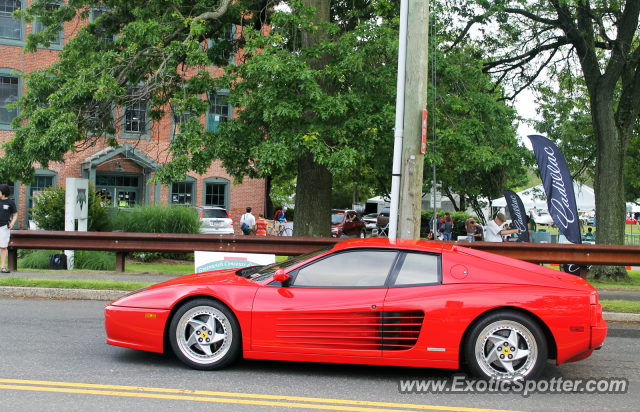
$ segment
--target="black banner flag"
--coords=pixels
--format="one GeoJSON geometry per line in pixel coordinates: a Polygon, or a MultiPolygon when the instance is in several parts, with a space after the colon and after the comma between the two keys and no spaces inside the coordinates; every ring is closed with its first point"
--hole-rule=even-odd
{"type": "Polygon", "coordinates": [[[529,135],[537,161],[546,195],[549,212],[554,222],[570,242],[577,244],[581,244],[581,236],[577,209],[572,179],[566,161],[556,145],[546,138],[538,135],[529,135]]]}
{"type": "Polygon", "coordinates": [[[528,219],[525,212],[524,206],[521,199],[515,192],[508,190],[503,190],[511,218],[515,228],[519,229],[520,231],[517,235],[521,242],[529,242],[528,219]]]}

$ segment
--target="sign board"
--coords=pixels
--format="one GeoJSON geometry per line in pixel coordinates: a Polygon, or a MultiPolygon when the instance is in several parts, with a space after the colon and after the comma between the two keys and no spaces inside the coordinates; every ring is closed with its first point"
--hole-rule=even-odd
{"type": "Polygon", "coordinates": [[[422,120],[422,138],[421,149],[421,153],[424,154],[426,153],[427,130],[427,109],[423,109],[422,120]]]}
{"type": "Polygon", "coordinates": [[[240,268],[259,265],[267,265],[275,263],[275,255],[271,254],[257,254],[239,253],[213,252],[195,251],[194,255],[195,265],[195,273],[200,273],[217,270],[225,269],[240,268]]]}
{"type": "Polygon", "coordinates": [[[72,178],[66,178],[66,213],[73,212],[73,219],[88,219],[88,199],[89,191],[88,193],[89,179],[72,178]]]}

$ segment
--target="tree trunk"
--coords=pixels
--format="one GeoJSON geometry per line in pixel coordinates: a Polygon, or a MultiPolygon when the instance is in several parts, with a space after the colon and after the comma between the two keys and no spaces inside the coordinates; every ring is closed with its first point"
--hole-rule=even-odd
{"type": "Polygon", "coordinates": [[[293,236],[314,237],[331,237],[331,217],[332,175],[326,167],[314,161],[313,155],[309,154],[300,158],[298,162],[298,171],[295,201],[295,216],[294,221],[293,236]]]}
{"type": "Polygon", "coordinates": [[[267,176],[265,179],[265,192],[266,197],[265,202],[266,200],[265,209],[265,218],[270,220],[273,216],[275,212],[272,199],[271,200],[270,194],[272,186],[272,180],[271,176],[267,176]]]}
{"type": "MultiPolygon", "coordinates": [[[[326,167],[316,162],[312,154],[303,154],[298,161],[298,171],[295,201],[295,213],[293,235],[305,237],[331,237],[331,219],[332,175],[326,167]]],[[[312,21],[315,26],[330,21],[330,0],[303,0],[303,6],[311,6],[315,8],[315,15],[312,21]]],[[[303,31],[301,38],[302,48],[309,48],[329,37],[325,28],[320,28],[314,33],[303,31]]],[[[309,67],[315,70],[323,69],[328,63],[330,56],[326,54],[309,61],[309,67]]],[[[321,86],[325,91],[332,90],[331,85],[320,81],[321,86]]],[[[314,117],[316,113],[304,113],[303,116],[314,117]]]]}
{"type": "MultiPolygon", "coordinates": [[[[625,136],[623,132],[616,124],[614,114],[613,100],[592,94],[591,98],[593,127],[596,143],[596,162],[594,187],[598,189],[595,191],[596,213],[596,244],[617,245],[624,245],[625,219],[626,210],[624,184],[624,169],[626,149],[631,136],[625,136]]],[[[625,268],[621,266],[596,266],[591,272],[595,279],[606,281],[631,281],[625,268]]]]}

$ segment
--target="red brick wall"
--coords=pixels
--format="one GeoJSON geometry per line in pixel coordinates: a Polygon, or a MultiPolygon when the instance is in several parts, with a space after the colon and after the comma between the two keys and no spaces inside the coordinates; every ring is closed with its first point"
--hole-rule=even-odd
{"type": "MultiPolygon", "coordinates": [[[[196,178],[197,205],[203,205],[203,180],[210,177],[220,177],[231,181],[229,192],[229,212],[235,223],[236,233],[240,234],[239,221],[247,206],[253,207],[254,216],[264,212],[265,198],[265,180],[244,179],[240,185],[233,185],[233,180],[221,166],[221,162],[212,162],[206,173],[200,176],[190,172],[189,176],[196,178]]],[[[54,50],[40,49],[35,53],[22,53],[22,47],[0,44],[0,68],[8,68],[27,73],[43,68],[57,61],[59,51],[54,50]]],[[[135,138],[118,138],[120,145],[128,143],[161,165],[170,159],[168,152],[171,136],[171,118],[167,107],[167,116],[158,124],[154,124],[151,129],[150,138],[139,140],[135,138]]],[[[82,178],[82,164],[87,157],[107,148],[106,141],[102,138],[97,145],[81,152],[70,152],[65,155],[63,163],[50,163],[49,169],[58,173],[57,179],[58,185],[64,186],[68,177],[82,178]]],[[[119,161],[121,167],[130,173],[143,173],[143,167],[121,154],[97,166],[97,172],[115,172],[119,161]]],[[[65,44],[77,32],[78,26],[87,25],[86,21],[75,20],[65,24],[65,44]]],[[[23,227],[26,196],[26,186],[21,184],[19,195],[19,222],[23,227]]],[[[13,138],[15,132],[0,130],[0,143],[13,138]]],[[[168,204],[169,187],[162,187],[160,198],[162,204],[168,204]]],[[[223,70],[214,66],[207,69],[213,75],[220,75],[223,70]]],[[[155,197],[155,185],[151,185],[150,198],[153,204],[155,197]]],[[[197,73],[197,69],[190,69],[187,75],[191,76],[197,73]]],[[[26,34],[31,33],[32,25],[26,25],[26,34]]],[[[141,202],[144,198],[145,185],[141,194],[141,202]]],[[[236,54],[236,58],[243,56],[241,52],[236,54]]],[[[27,5],[32,3],[28,0],[27,5]]]]}

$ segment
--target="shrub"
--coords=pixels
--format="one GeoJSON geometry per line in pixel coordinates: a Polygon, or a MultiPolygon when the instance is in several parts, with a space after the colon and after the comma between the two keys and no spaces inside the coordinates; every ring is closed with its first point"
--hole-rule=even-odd
{"type": "Polygon", "coordinates": [[[131,254],[132,258],[142,262],[150,262],[159,259],[183,260],[187,260],[194,261],[194,253],[174,253],[152,252],[132,252],[131,254]]]}
{"type": "MultiPolygon", "coordinates": [[[[80,270],[90,270],[115,271],[115,254],[101,251],[76,251],[74,257],[74,268],[80,270]]],[[[49,255],[54,254],[61,254],[62,252],[58,250],[36,250],[28,254],[23,258],[18,260],[18,267],[22,269],[49,269],[49,255]]]]}
{"type": "Polygon", "coordinates": [[[198,234],[201,224],[199,217],[196,211],[189,207],[161,205],[156,205],[152,206],[137,206],[132,208],[119,210],[110,218],[110,230],[121,230],[125,232],[144,233],[169,233],[198,234]]]}
{"type": "MultiPolygon", "coordinates": [[[[63,231],[65,226],[65,187],[50,187],[44,189],[39,192],[39,196],[34,201],[34,205],[31,211],[31,217],[42,230],[63,231]]],[[[93,190],[93,183],[89,182],[88,205],[88,231],[104,231],[108,225],[107,212],[107,208],[104,204],[101,196],[93,190]]]]}
{"type": "MultiPolygon", "coordinates": [[[[449,212],[454,222],[454,227],[452,233],[452,240],[457,240],[457,236],[466,236],[467,233],[464,225],[465,221],[469,218],[469,214],[466,212],[449,212]]],[[[420,237],[427,237],[430,229],[429,224],[433,216],[433,210],[423,210],[421,213],[421,222],[420,237]]],[[[444,217],[445,211],[441,210],[437,212],[440,220],[444,217]]]]}

